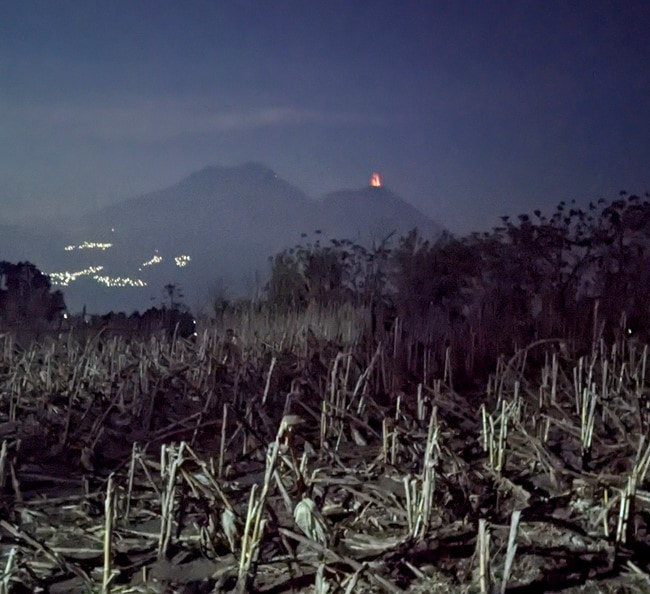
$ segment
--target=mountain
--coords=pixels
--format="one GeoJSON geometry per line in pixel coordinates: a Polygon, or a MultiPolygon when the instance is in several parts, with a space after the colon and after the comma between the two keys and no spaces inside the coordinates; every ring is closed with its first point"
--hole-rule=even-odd
{"type": "Polygon", "coordinates": [[[250,240],[252,230],[257,238],[273,238],[278,230],[284,233],[299,233],[311,214],[312,203],[302,191],[281,179],[271,170],[257,163],[248,163],[237,167],[208,167],[193,174],[171,187],[122,202],[86,216],[83,221],[92,229],[110,227],[125,233],[146,233],[145,239],[156,244],[160,241],[166,242],[167,237],[174,237],[176,241],[188,233],[211,239],[216,234],[225,235],[234,240],[250,240]]]}
{"type": "MultiPolygon", "coordinates": [[[[207,167],[189,176],[173,186],[124,201],[85,216],[80,225],[79,242],[91,238],[113,244],[100,258],[112,275],[147,281],[147,288],[137,291],[144,296],[137,307],[141,309],[161,300],[161,287],[170,282],[182,287],[186,302],[195,308],[203,302],[208,305],[208,295],[217,283],[227,286],[231,295],[250,294],[259,288],[268,269],[268,256],[299,241],[301,232],[310,227],[314,218],[314,203],[299,189],[279,177],[271,170],[257,163],[249,163],[236,167],[207,167]],[[174,259],[185,256],[191,259],[181,268],[174,259]],[[163,258],[160,262],[142,266],[155,258],[163,258]]],[[[69,293],[74,304],[78,304],[92,288],[86,281],[69,293]]],[[[102,298],[101,308],[110,307],[108,299],[102,298]]],[[[93,296],[92,301],[97,302],[99,296],[93,296]]]]}
{"type": "Polygon", "coordinates": [[[384,187],[341,191],[314,200],[266,167],[254,162],[235,167],[206,167],[169,187],[126,200],[86,215],[78,223],[68,225],[65,240],[57,236],[58,245],[53,250],[49,239],[47,257],[31,260],[44,271],[67,284],[63,289],[69,309],[79,311],[85,304],[90,312],[143,309],[162,301],[164,284],[172,283],[182,288],[186,303],[194,309],[210,304],[210,294],[219,286],[227,287],[229,296],[251,294],[262,287],[269,270],[268,258],[283,249],[307,240],[350,239],[363,242],[382,239],[395,230],[399,236],[417,226],[425,237],[440,233],[441,228],[408,203],[384,187]]]}
{"type": "Polygon", "coordinates": [[[425,238],[439,234],[444,229],[414,207],[385,187],[368,187],[357,190],[344,190],[331,193],[324,196],[321,203],[323,215],[323,226],[329,229],[330,234],[334,234],[341,238],[364,241],[368,239],[380,240],[394,232],[398,237],[407,233],[416,227],[425,238]]]}

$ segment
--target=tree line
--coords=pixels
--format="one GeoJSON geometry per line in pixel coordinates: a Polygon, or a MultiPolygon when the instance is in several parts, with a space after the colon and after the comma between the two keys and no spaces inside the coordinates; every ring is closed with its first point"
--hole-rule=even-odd
{"type": "Polygon", "coordinates": [[[324,246],[318,241],[284,250],[271,259],[271,277],[266,288],[266,299],[277,308],[304,307],[310,303],[351,303],[390,312],[400,319],[405,330],[431,344],[470,344],[490,358],[540,339],[561,337],[582,349],[601,337],[613,342],[619,331],[635,332],[647,341],[650,316],[650,201],[622,191],[617,199],[609,203],[602,200],[583,209],[561,201],[550,215],[539,210],[516,217],[502,216],[502,223],[490,231],[457,238],[446,232],[434,240],[423,239],[416,230],[392,243],[392,237],[367,248],[346,240],[332,240],[324,246]]]}

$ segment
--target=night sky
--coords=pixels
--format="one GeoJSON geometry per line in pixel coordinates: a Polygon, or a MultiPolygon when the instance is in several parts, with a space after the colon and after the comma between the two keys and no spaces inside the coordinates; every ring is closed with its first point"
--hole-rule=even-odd
{"type": "Polygon", "coordinates": [[[614,198],[620,189],[641,193],[650,189],[650,2],[486,1],[351,1],[87,2],[4,0],[0,5],[0,220],[88,209],[172,184],[206,164],[230,165],[259,160],[315,198],[331,190],[366,186],[373,169],[381,172],[386,185],[452,231],[461,232],[494,226],[498,216],[554,206],[561,199],[614,198]]]}

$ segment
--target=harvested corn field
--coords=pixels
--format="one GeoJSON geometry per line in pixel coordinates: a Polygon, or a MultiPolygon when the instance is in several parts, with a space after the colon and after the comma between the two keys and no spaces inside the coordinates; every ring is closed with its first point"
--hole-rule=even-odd
{"type": "Polygon", "coordinates": [[[647,348],[629,341],[595,342],[589,352],[577,353],[563,340],[543,340],[499,359],[485,381],[472,383],[455,379],[454,352],[419,348],[398,321],[381,337],[368,332],[368,311],[344,308],[336,311],[309,310],[306,315],[243,312],[231,319],[201,324],[197,341],[95,335],[72,332],[24,345],[10,334],[0,336],[0,572],[1,592],[328,592],[633,592],[650,590],[648,529],[650,444],[648,434],[647,348]]]}

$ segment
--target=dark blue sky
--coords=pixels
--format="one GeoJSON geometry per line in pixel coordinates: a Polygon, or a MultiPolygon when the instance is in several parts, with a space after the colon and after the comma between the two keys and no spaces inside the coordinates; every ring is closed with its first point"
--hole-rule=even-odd
{"type": "Polygon", "coordinates": [[[569,199],[613,198],[619,189],[650,192],[650,2],[482,1],[350,1],[85,2],[5,0],[0,9],[0,218],[96,206],[165,186],[206,165],[261,161],[315,197],[334,189],[365,186],[372,170],[381,171],[386,185],[443,224],[459,232],[492,226],[499,214],[516,214],[569,199]]]}

